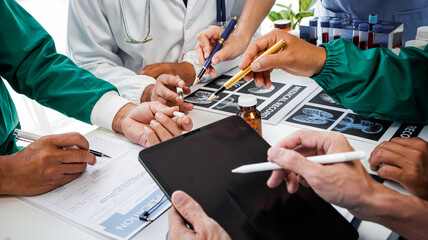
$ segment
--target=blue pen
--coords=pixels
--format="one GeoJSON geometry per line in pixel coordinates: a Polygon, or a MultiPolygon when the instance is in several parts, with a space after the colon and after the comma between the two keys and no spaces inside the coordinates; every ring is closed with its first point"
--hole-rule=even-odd
{"type": "Polygon", "coordinates": [[[206,60],[200,72],[194,82],[193,85],[194,86],[199,82],[206,70],[210,67],[212,58],[216,52],[220,50],[229,36],[233,30],[236,24],[238,19],[237,17],[233,17],[230,21],[223,33],[218,41],[218,42],[209,56],[206,60]]]}

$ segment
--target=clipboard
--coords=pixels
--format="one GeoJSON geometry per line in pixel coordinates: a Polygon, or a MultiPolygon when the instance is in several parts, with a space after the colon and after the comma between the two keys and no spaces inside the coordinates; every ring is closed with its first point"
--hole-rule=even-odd
{"type": "Polygon", "coordinates": [[[310,189],[301,186],[296,194],[288,194],[285,183],[274,189],[268,188],[266,184],[271,172],[261,172],[249,174],[239,174],[231,173],[232,169],[242,165],[266,161],[269,144],[242,119],[236,116],[232,116],[141,151],[138,159],[152,176],[169,199],[175,190],[183,190],[195,199],[203,208],[208,215],[219,223],[229,234],[234,239],[358,239],[358,231],[331,206],[310,189]]]}

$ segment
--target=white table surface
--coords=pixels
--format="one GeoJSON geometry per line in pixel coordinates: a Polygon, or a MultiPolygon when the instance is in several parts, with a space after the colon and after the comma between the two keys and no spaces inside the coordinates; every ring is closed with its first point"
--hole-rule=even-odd
{"type": "MultiPolygon", "coordinates": [[[[13,239],[84,239],[110,239],[103,235],[99,234],[80,225],[56,215],[50,213],[24,201],[16,197],[0,197],[0,240],[13,239]]],[[[167,214],[164,214],[153,223],[136,235],[133,239],[164,239],[168,228],[168,221],[167,214]]],[[[293,132],[300,129],[295,127],[281,124],[273,125],[263,124],[263,136],[269,144],[273,145],[279,140],[293,132]]],[[[358,229],[360,235],[360,239],[386,239],[389,235],[391,231],[381,225],[365,221],[363,221],[358,229]]],[[[226,117],[225,115],[216,114],[198,110],[194,110],[189,114],[193,120],[195,129],[226,117]]],[[[308,78],[295,77],[278,70],[273,72],[272,78],[287,83],[294,83],[299,82],[316,84],[308,78]]],[[[350,139],[349,140],[352,146],[357,150],[363,150],[369,153],[375,148],[375,145],[350,139]]],[[[368,170],[368,164],[367,160],[362,162],[368,170]]],[[[104,129],[99,129],[95,131],[108,131],[104,129]]]]}

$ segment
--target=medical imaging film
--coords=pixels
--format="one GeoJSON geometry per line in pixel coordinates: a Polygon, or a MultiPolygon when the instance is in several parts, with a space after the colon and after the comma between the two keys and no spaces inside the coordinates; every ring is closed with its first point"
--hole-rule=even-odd
{"type": "Polygon", "coordinates": [[[347,109],[345,107],[339,104],[338,104],[329,96],[323,91],[320,92],[313,98],[308,102],[312,103],[329,106],[332,107],[347,109]]]}
{"type": "MultiPolygon", "coordinates": [[[[218,104],[212,107],[212,109],[214,109],[224,111],[235,114],[239,111],[239,107],[238,102],[239,95],[229,94],[231,95],[229,95],[221,100],[218,104]]],[[[264,101],[260,99],[257,99],[257,106],[260,106],[264,101]]]]}
{"type": "Polygon", "coordinates": [[[227,96],[227,94],[221,93],[215,98],[212,100],[208,100],[208,99],[214,91],[206,90],[199,90],[197,91],[192,93],[188,96],[185,98],[185,102],[191,103],[195,105],[195,106],[199,106],[203,107],[208,108],[220,101],[227,96]]]}
{"type": "Polygon", "coordinates": [[[274,82],[272,82],[272,86],[270,88],[266,89],[263,85],[259,87],[256,86],[254,82],[255,81],[251,81],[241,89],[239,90],[238,91],[238,92],[248,94],[253,94],[257,96],[266,97],[270,97],[280,90],[285,84],[274,82]]]}
{"type": "MultiPolygon", "coordinates": [[[[208,84],[203,87],[217,89],[221,88],[225,82],[229,80],[232,76],[222,75],[214,80],[208,84]]],[[[234,91],[238,89],[242,86],[248,83],[243,80],[244,79],[240,79],[237,83],[230,87],[227,91],[234,91]]]]}
{"type": "Polygon", "coordinates": [[[328,129],[336,120],[342,116],[343,112],[333,110],[329,109],[321,108],[308,105],[304,105],[302,108],[297,111],[290,117],[286,121],[290,122],[309,126],[324,129],[328,129]]]}
{"type": "Polygon", "coordinates": [[[338,131],[347,134],[365,138],[373,140],[378,141],[390,126],[391,126],[392,122],[384,120],[373,118],[366,118],[359,115],[349,113],[336,125],[333,127],[332,131],[338,131]]]}

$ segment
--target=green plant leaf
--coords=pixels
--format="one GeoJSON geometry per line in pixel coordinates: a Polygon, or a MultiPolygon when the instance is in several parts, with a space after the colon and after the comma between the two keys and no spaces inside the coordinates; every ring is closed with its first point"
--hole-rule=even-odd
{"type": "Polygon", "coordinates": [[[274,5],[285,8],[288,8],[288,6],[281,4],[279,4],[279,3],[274,5]]]}
{"type": "Polygon", "coordinates": [[[304,11],[297,13],[295,17],[298,19],[301,19],[305,17],[309,17],[314,15],[314,12],[312,11],[304,11]]]}
{"type": "Polygon", "coordinates": [[[282,16],[283,19],[289,19],[290,15],[289,11],[287,10],[282,10],[278,13],[282,16]]]}
{"type": "Polygon", "coordinates": [[[272,11],[268,14],[268,18],[273,22],[277,20],[282,19],[282,17],[278,12],[272,11]]]}
{"type": "Polygon", "coordinates": [[[315,4],[317,0],[299,0],[299,12],[303,11],[307,11],[315,4]]]}

